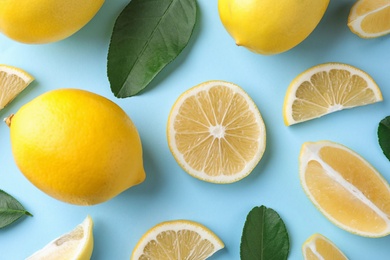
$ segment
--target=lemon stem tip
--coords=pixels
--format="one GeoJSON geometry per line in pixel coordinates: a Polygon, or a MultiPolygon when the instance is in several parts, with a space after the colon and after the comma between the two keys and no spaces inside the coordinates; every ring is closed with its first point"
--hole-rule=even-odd
{"type": "Polygon", "coordinates": [[[15,114],[11,114],[11,115],[3,119],[5,120],[3,120],[7,125],[9,128],[11,126],[11,122],[12,118],[14,115],[15,114]]]}

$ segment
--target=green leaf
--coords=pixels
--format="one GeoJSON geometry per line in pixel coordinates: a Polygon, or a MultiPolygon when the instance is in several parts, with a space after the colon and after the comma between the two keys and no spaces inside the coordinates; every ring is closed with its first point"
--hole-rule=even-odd
{"type": "Polygon", "coordinates": [[[390,116],[388,116],[386,117],[380,121],[378,128],[378,140],[381,148],[386,157],[390,160],[390,116]]]}
{"type": "Polygon", "coordinates": [[[17,200],[7,193],[0,189],[0,228],[6,227],[7,226],[13,223],[20,218],[25,215],[32,216],[29,212],[24,209],[24,208],[17,200]]]}
{"type": "Polygon", "coordinates": [[[189,41],[196,23],[197,9],[196,0],[131,0],[118,17],[114,26],[108,53],[107,72],[112,91],[116,97],[124,98],[136,95],[148,85],[152,80],[163,68],[177,57],[185,47],[189,41]]]}
{"type": "Polygon", "coordinates": [[[255,207],[249,212],[244,226],[241,240],[240,251],[241,260],[282,260],[287,258],[289,251],[289,239],[287,230],[283,221],[280,217],[277,212],[272,209],[263,206],[259,207],[255,207]]]}

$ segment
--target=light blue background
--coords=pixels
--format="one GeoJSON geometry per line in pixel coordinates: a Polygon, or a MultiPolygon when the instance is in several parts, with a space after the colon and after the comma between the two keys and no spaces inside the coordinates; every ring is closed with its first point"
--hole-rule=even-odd
{"type": "Polygon", "coordinates": [[[253,207],[263,205],[275,209],[285,221],[290,237],[290,249],[289,259],[302,259],[301,245],[312,234],[318,232],[330,238],[351,259],[371,259],[382,260],[390,258],[390,237],[375,239],[361,237],[342,230],[330,223],[310,202],[300,186],[298,175],[298,157],[301,145],[304,141],[331,140],[346,145],[360,154],[382,173],[386,179],[390,181],[390,163],[383,154],[378,144],[376,131],[379,121],[390,113],[388,100],[390,96],[390,36],[370,40],[362,39],[351,33],[346,24],[349,12],[354,0],[331,1],[324,17],[313,33],[297,47],[285,53],[273,56],[261,56],[235,45],[233,40],[224,29],[219,19],[216,0],[198,0],[200,13],[197,26],[189,44],[176,60],[163,70],[142,95],[126,99],[118,99],[111,93],[106,74],[106,59],[111,32],[115,19],[129,1],[118,0],[106,2],[92,21],[75,35],[57,43],[42,45],[25,45],[0,36],[0,63],[21,67],[36,77],[36,81],[10,105],[0,112],[2,118],[17,111],[22,105],[48,90],[69,87],[89,90],[107,97],[123,108],[133,120],[139,130],[144,150],[144,162],[147,178],[145,182],[124,192],[117,197],[103,204],[88,207],[70,205],[51,198],[29,183],[15,165],[11,152],[8,126],[0,123],[0,187],[18,199],[34,216],[25,218],[0,231],[0,260],[24,259],[57,237],[71,230],[89,214],[94,218],[95,247],[92,260],[128,259],[138,240],[150,228],[160,222],[175,219],[190,219],[204,224],[216,233],[225,243],[225,247],[210,259],[239,259],[239,249],[243,225],[247,214],[253,207]],[[191,87],[205,81],[214,79],[230,81],[242,86],[253,99],[261,112],[267,127],[267,147],[263,159],[248,177],[234,184],[220,185],[203,182],[188,175],[177,165],[168,148],[166,137],[166,123],[172,105],[180,94],[191,87]],[[338,112],[328,116],[290,127],[283,125],[282,108],[285,92],[292,79],[307,68],[323,62],[342,62],[351,64],[368,72],[376,81],[383,93],[384,101],[380,103],[338,112]]]}

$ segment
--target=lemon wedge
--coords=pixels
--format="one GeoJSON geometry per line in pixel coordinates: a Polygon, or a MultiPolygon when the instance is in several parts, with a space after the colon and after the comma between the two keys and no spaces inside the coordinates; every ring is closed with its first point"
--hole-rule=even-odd
{"type": "Polygon", "coordinates": [[[0,111],[6,106],[21,92],[35,79],[31,75],[21,69],[12,66],[6,65],[0,65],[0,111]]]}
{"type": "Polygon", "coordinates": [[[348,19],[348,25],[351,31],[356,34],[362,38],[374,38],[382,36],[390,33],[390,1],[386,0],[358,0],[353,6],[350,11],[348,19]]]}
{"type": "Polygon", "coordinates": [[[349,108],[375,103],[383,100],[381,91],[370,75],[363,71],[350,65],[339,63],[325,63],[313,67],[305,71],[296,77],[290,84],[287,90],[284,102],[283,111],[284,121],[286,125],[290,125],[317,118],[330,113],[349,108]]]}
{"type": "Polygon", "coordinates": [[[329,239],[322,235],[317,233],[309,237],[304,243],[302,247],[302,252],[305,260],[349,260],[340,249],[329,239]]]}
{"type": "Polygon", "coordinates": [[[188,173],[194,177],[211,183],[230,183],[235,182],[249,175],[262,157],[266,146],[266,131],[264,122],[258,109],[247,93],[240,87],[235,84],[223,81],[207,81],[188,90],[181,95],[173,106],[168,119],[167,134],[169,147],[178,164],[188,173]]]}
{"type": "Polygon", "coordinates": [[[317,142],[307,142],[302,145],[299,161],[300,161],[300,178],[303,189],[312,202],[332,223],[341,228],[354,234],[367,237],[382,237],[390,234],[390,187],[388,183],[377,170],[372,167],[367,161],[355,152],[345,146],[329,141],[321,141],[317,142]]]}
{"type": "Polygon", "coordinates": [[[93,249],[93,221],[91,217],[87,216],[85,220],[74,229],[70,232],[63,235],[54,240],[25,260],[77,260],[89,260],[91,257],[93,249]]]}
{"type": "Polygon", "coordinates": [[[144,234],[134,249],[131,258],[133,260],[166,260],[173,259],[178,260],[191,259],[202,260],[206,259],[217,251],[223,248],[224,246],[223,242],[210,230],[201,224],[190,220],[174,220],[159,223],[144,234]]]}

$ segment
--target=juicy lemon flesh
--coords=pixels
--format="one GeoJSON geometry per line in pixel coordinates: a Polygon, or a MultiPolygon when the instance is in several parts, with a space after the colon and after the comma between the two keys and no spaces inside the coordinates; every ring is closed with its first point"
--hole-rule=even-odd
{"type": "Polygon", "coordinates": [[[296,98],[292,105],[292,116],[295,121],[303,121],[321,116],[322,115],[344,109],[376,102],[376,97],[372,89],[368,88],[366,80],[357,75],[353,75],[347,70],[333,69],[328,72],[324,71],[316,73],[310,77],[310,81],[304,81],[298,88],[296,92],[296,98]]]}
{"type": "Polygon", "coordinates": [[[0,110],[6,106],[22,91],[35,79],[32,76],[25,72],[17,68],[5,65],[0,65],[0,110]]]}
{"type": "Polygon", "coordinates": [[[387,231],[389,227],[390,199],[389,187],[385,182],[373,169],[364,162],[344,149],[329,146],[321,148],[319,155],[325,166],[316,160],[309,160],[304,175],[306,185],[312,197],[319,208],[323,212],[339,225],[354,233],[363,234],[375,236],[375,234],[382,234],[387,231]]]}
{"type": "Polygon", "coordinates": [[[305,255],[304,259],[307,260],[347,260],[346,256],[330,241],[321,235],[317,234],[313,236],[315,237],[309,239],[310,241],[306,242],[304,246],[305,255]]]}
{"type": "Polygon", "coordinates": [[[237,45],[245,47],[253,52],[266,55],[277,54],[288,50],[294,47],[304,40],[315,28],[323,17],[330,0],[313,1],[307,0],[284,0],[280,1],[264,0],[218,0],[219,15],[222,22],[227,31],[235,40],[237,45]]]}
{"type": "Polygon", "coordinates": [[[89,22],[95,15],[104,3],[104,0],[85,0],[81,1],[77,0],[58,1],[42,0],[30,1],[32,0],[19,0],[17,1],[0,1],[0,31],[12,39],[23,43],[32,44],[39,44],[55,42],[66,38],[75,33],[89,22]]]}
{"type": "Polygon", "coordinates": [[[214,87],[208,91],[201,91],[196,96],[188,98],[181,107],[175,126],[178,148],[190,166],[199,171],[204,171],[213,176],[221,174],[231,175],[244,169],[246,165],[255,155],[259,145],[257,139],[260,134],[260,129],[255,122],[254,114],[248,111],[248,106],[242,96],[232,93],[224,88],[218,87],[214,87]],[[230,101],[229,103],[217,102],[221,99],[230,101]],[[188,133],[188,129],[193,129],[193,133],[188,133]],[[239,112],[244,110],[244,115],[239,112]]]}
{"type": "Polygon", "coordinates": [[[67,260],[71,259],[86,260],[90,260],[93,250],[93,222],[91,218],[87,217],[82,224],[79,225],[74,229],[70,232],[58,238],[51,242],[45,247],[26,259],[27,260],[67,260]]]}
{"type": "Polygon", "coordinates": [[[248,164],[254,164],[253,161],[259,161],[264,151],[265,142],[263,137],[265,133],[265,128],[261,118],[259,120],[260,114],[249,107],[248,101],[240,94],[222,85],[217,84],[208,89],[197,91],[194,95],[187,97],[181,105],[173,123],[175,143],[178,151],[182,156],[187,165],[195,171],[209,176],[212,182],[214,177],[229,176],[233,178],[238,173],[248,174],[252,169],[248,168],[248,164]]]}
{"type": "Polygon", "coordinates": [[[12,150],[16,163],[23,174],[37,187],[49,195],[59,200],[78,205],[91,205],[105,202],[130,187],[140,183],[145,179],[145,175],[143,166],[141,141],[136,128],[131,120],[121,108],[111,101],[101,96],[87,91],[74,89],[57,89],[43,94],[23,106],[11,119],[10,129],[12,150]]]}
{"type": "Polygon", "coordinates": [[[372,38],[384,35],[390,33],[390,5],[389,1],[385,0],[363,0],[357,2],[352,8],[350,14],[348,18],[348,25],[352,31],[356,33],[360,36],[364,38],[372,38]]]}
{"type": "Polygon", "coordinates": [[[217,251],[223,248],[224,246],[223,242],[210,230],[206,227],[196,222],[187,220],[174,220],[164,222],[157,225],[148,231],[140,240],[133,251],[131,259],[134,260],[168,260],[173,259],[182,260],[186,259],[201,260],[206,259],[217,251]]]}
{"type": "Polygon", "coordinates": [[[193,231],[189,230],[182,230],[178,231],[168,231],[160,233],[156,238],[156,240],[152,240],[144,247],[144,252],[139,259],[141,260],[154,259],[168,260],[171,259],[205,259],[212,254],[215,250],[214,245],[208,240],[203,238],[197,233],[193,231]]]}

